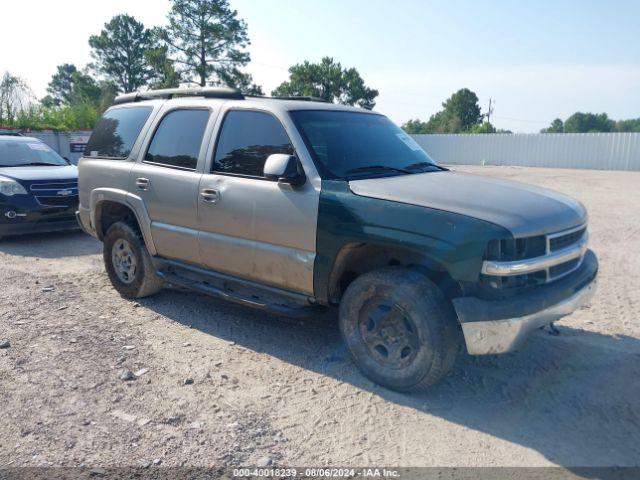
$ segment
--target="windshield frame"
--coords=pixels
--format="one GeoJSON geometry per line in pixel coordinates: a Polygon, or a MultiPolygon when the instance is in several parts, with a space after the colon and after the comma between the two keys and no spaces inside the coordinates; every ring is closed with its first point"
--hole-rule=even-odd
{"type": "Polygon", "coordinates": [[[42,150],[64,162],[62,163],[50,163],[43,161],[34,160],[35,165],[30,162],[11,165],[0,163],[0,168],[15,168],[34,167],[32,168],[41,167],[63,167],[72,165],[70,161],[62,156],[44,142],[38,139],[32,139],[23,137],[19,137],[19,140],[10,141],[5,139],[0,140],[0,148],[2,148],[4,144],[15,143],[22,145],[26,148],[30,148],[28,144],[40,144],[47,148],[42,150]]]}
{"type": "MultiPolygon", "coordinates": [[[[299,120],[296,113],[301,112],[332,113],[336,113],[344,115],[370,115],[383,118],[388,121],[391,125],[396,125],[384,115],[376,112],[368,111],[359,111],[332,109],[305,108],[301,109],[290,110],[287,112],[296,129],[303,141],[307,150],[313,161],[321,179],[328,180],[350,181],[371,178],[380,178],[425,173],[418,170],[412,172],[408,172],[385,170],[387,171],[380,170],[377,172],[372,171],[366,173],[340,176],[331,172],[319,158],[299,120]]],[[[427,157],[438,171],[447,170],[446,168],[440,166],[423,150],[427,157]]]]}

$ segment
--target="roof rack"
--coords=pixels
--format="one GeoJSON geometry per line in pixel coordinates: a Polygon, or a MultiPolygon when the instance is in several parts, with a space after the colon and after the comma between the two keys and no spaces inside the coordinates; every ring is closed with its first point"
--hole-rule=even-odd
{"type": "Polygon", "coordinates": [[[318,97],[308,96],[273,96],[271,97],[260,97],[263,98],[281,100],[287,100],[306,101],[313,102],[332,103],[324,99],[318,97]]]}
{"type": "Polygon", "coordinates": [[[183,89],[179,88],[169,89],[152,90],[144,92],[137,92],[121,95],[114,100],[113,105],[117,105],[155,99],[171,99],[177,97],[198,97],[224,99],[245,100],[244,96],[239,90],[223,87],[199,87],[197,88],[191,88],[183,89]]]}

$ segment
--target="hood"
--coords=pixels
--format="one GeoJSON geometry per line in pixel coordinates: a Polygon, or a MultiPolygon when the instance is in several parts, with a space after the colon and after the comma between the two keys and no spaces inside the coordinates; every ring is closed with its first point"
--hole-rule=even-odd
{"type": "Polygon", "coordinates": [[[534,236],[560,231],[586,223],[587,213],[581,203],[565,195],[543,188],[516,182],[469,174],[449,171],[437,172],[353,181],[349,183],[352,192],[357,195],[426,207],[455,213],[480,219],[508,229],[516,237],[534,236]]]}
{"type": "Polygon", "coordinates": [[[0,168],[0,176],[7,177],[16,180],[28,181],[47,180],[55,181],[60,180],[77,179],[78,173],[77,167],[72,165],[66,166],[33,166],[0,168]]]}

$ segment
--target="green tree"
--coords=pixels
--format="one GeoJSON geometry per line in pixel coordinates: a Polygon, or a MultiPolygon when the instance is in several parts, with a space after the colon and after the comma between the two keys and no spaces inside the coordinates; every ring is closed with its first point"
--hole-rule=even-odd
{"type": "Polygon", "coordinates": [[[599,114],[576,112],[567,119],[564,123],[564,133],[579,133],[602,132],[609,132],[613,131],[615,124],[614,120],[609,119],[606,113],[599,114]]]}
{"type": "Polygon", "coordinates": [[[244,67],[251,60],[246,48],[250,43],[245,22],[237,16],[237,12],[231,9],[227,0],[174,0],[168,16],[169,24],[163,36],[169,47],[171,55],[175,55],[175,62],[179,65],[186,78],[192,81],[196,79],[202,87],[209,83],[216,85],[225,85],[233,87],[251,85],[252,80],[250,76],[239,73],[239,68],[244,67]]]}
{"type": "Polygon", "coordinates": [[[616,121],[614,129],[616,132],[640,132],[640,117],[635,119],[631,119],[616,121]]]}
{"type": "Polygon", "coordinates": [[[466,88],[463,88],[456,92],[441,105],[444,107],[443,114],[440,120],[446,130],[456,133],[462,131],[469,131],[473,125],[481,124],[483,118],[481,112],[477,95],[472,91],[466,88]]]}
{"type": "Polygon", "coordinates": [[[0,125],[13,126],[16,119],[24,111],[29,108],[33,98],[32,92],[26,82],[19,77],[15,76],[6,71],[0,80],[0,125]]]}
{"type": "Polygon", "coordinates": [[[489,134],[498,133],[498,130],[489,122],[485,122],[481,124],[475,124],[470,127],[469,133],[474,134],[489,134]]]}
{"type": "MultiPolygon", "coordinates": [[[[441,133],[453,133],[470,132],[474,131],[480,133],[496,133],[495,127],[486,121],[483,125],[483,118],[477,95],[469,89],[464,88],[457,91],[442,104],[443,109],[432,115],[427,122],[417,120],[413,120],[404,125],[406,127],[415,130],[415,133],[424,133],[428,134],[441,133]]],[[[498,133],[507,133],[505,130],[498,133]]]]}
{"type": "Polygon", "coordinates": [[[559,118],[555,118],[549,127],[541,130],[541,133],[563,133],[564,131],[564,125],[563,121],[559,118]]]}
{"type": "Polygon", "coordinates": [[[372,109],[375,105],[375,98],[380,94],[377,90],[367,87],[359,73],[355,68],[347,69],[330,57],[324,57],[320,63],[315,64],[308,61],[293,66],[289,69],[290,79],[279,86],[272,92],[272,96],[310,96],[320,98],[330,102],[352,105],[357,105],[364,108],[372,109]]]}
{"type": "Polygon", "coordinates": [[[145,52],[153,47],[153,36],[151,31],[145,28],[143,24],[128,15],[119,15],[107,22],[100,35],[90,36],[89,43],[92,49],[92,56],[95,61],[94,68],[108,79],[116,83],[123,92],[127,93],[132,92],[145,85],[152,74],[145,58],[145,52]]]}
{"type": "Polygon", "coordinates": [[[43,99],[43,104],[56,106],[69,105],[90,104],[96,106],[99,104],[102,93],[100,86],[91,76],[84,72],[79,71],[74,64],[64,64],[57,67],[57,71],[52,77],[47,89],[49,96],[43,99]]]}
{"type": "Polygon", "coordinates": [[[148,82],[148,86],[152,89],[171,88],[175,88],[179,87],[182,80],[182,75],[177,70],[174,61],[169,56],[169,48],[165,40],[166,33],[164,29],[160,27],[155,27],[151,29],[152,41],[152,45],[149,49],[145,51],[145,60],[150,69],[150,74],[148,82]]]}
{"type": "Polygon", "coordinates": [[[402,125],[402,129],[409,134],[423,134],[428,133],[427,128],[427,122],[424,122],[418,119],[411,119],[402,125]]]}

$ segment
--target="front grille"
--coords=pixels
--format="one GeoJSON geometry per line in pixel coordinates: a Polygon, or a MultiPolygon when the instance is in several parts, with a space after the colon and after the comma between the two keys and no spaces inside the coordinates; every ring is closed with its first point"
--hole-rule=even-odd
{"type": "MultiPolygon", "coordinates": [[[[514,239],[495,240],[489,243],[485,257],[485,260],[497,262],[514,262],[540,258],[574,246],[585,239],[587,234],[587,227],[583,226],[578,228],[552,234],[514,239]]],[[[494,290],[507,291],[515,291],[551,282],[567,275],[579,268],[582,263],[582,256],[549,268],[524,274],[510,276],[488,275],[481,275],[481,285],[490,287],[494,290]]]]}
{"type": "Polygon", "coordinates": [[[561,277],[569,273],[575,269],[578,268],[582,260],[581,258],[578,258],[550,268],[548,276],[549,280],[553,280],[561,277]]]}
{"type": "Polygon", "coordinates": [[[566,234],[558,234],[549,236],[549,248],[550,252],[555,252],[571,246],[581,240],[584,235],[586,231],[586,226],[577,230],[570,232],[566,234]]]}
{"type": "Polygon", "coordinates": [[[511,239],[495,240],[490,243],[487,252],[486,259],[494,261],[513,261],[534,258],[546,254],[546,237],[542,235],[540,236],[530,237],[515,239],[511,239]]]}
{"type": "Polygon", "coordinates": [[[62,207],[68,207],[77,206],[79,202],[79,198],[78,195],[72,195],[68,196],[36,196],[37,201],[43,206],[62,207]]]}
{"type": "Polygon", "coordinates": [[[30,190],[35,192],[46,191],[55,191],[64,190],[68,189],[77,190],[78,186],[78,181],[62,181],[64,182],[52,183],[35,183],[30,185],[30,190]]]}
{"type": "Polygon", "coordinates": [[[60,207],[70,208],[78,205],[78,184],[77,180],[63,180],[56,182],[49,182],[35,183],[31,184],[29,188],[33,192],[38,203],[43,206],[60,207]]]}

